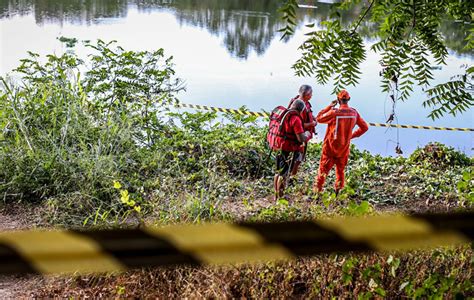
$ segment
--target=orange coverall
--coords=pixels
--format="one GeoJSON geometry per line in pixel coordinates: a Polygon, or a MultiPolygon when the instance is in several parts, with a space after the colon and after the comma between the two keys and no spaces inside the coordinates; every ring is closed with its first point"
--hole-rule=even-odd
{"type": "Polygon", "coordinates": [[[339,108],[335,108],[331,105],[323,109],[317,116],[317,122],[328,124],[322,150],[317,181],[317,187],[318,191],[322,191],[327,175],[334,165],[336,165],[336,181],[335,186],[336,192],[344,187],[344,170],[347,163],[350,151],[350,147],[351,139],[358,137],[365,133],[368,129],[368,125],[354,108],[350,108],[347,104],[341,104],[339,108]],[[353,132],[352,131],[356,124],[359,128],[353,132]]]}

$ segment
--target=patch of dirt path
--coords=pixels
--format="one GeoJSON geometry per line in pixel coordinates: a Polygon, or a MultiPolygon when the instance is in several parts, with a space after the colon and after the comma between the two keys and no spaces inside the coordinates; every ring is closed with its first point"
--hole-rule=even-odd
{"type": "MultiPolygon", "coordinates": [[[[10,209],[0,208],[0,232],[19,230],[35,227],[35,217],[32,211],[25,211],[21,209],[10,209]]],[[[26,290],[31,290],[31,277],[9,276],[0,276],[0,299],[14,299],[23,298],[18,296],[20,293],[24,294],[26,290]]]]}

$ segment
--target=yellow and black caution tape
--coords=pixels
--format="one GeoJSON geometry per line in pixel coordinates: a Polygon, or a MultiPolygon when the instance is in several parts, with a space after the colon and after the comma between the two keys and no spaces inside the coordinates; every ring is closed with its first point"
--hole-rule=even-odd
{"type": "MultiPolygon", "coordinates": [[[[225,108],[202,105],[181,103],[175,103],[174,105],[177,107],[189,108],[201,110],[206,110],[216,112],[230,113],[234,114],[250,116],[261,117],[269,117],[269,113],[264,111],[260,112],[255,112],[246,110],[238,109],[225,108]]],[[[430,126],[414,125],[406,125],[387,123],[373,123],[372,122],[368,123],[370,126],[381,127],[402,128],[413,129],[437,130],[454,131],[466,131],[464,132],[474,131],[474,128],[467,128],[445,127],[430,126]]]]}
{"type": "Polygon", "coordinates": [[[189,108],[201,110],[206,110],[216,112],[218,112],[236,114],[244,116],[266,117],[269,117],[269,113],[264,111],[260,112],[254,112],[246,110],[240,109],[223,108],[203,105],[182,103],[178,102],[179,103],[173,103],[174,106],[177,107],[189,108]]]}
{"type": "Polygon", "coordinates": [[[33,273],[38,274],[116,272],[134,268],[181,265],[195,266],[234,263],[249,263],[272,260],[285,260],[303,256],[308,256],[334,252],[400,251],[463,244],[474,240],[474,211],[448,214],[433,214],[378,216],[363,218],[338,218],[309,221],[299,221],[268,223],[254,223],[250,222],[195,225],[178,225],[166,227],[146,227],[138,229],[95,230],[87,231],[16,231],[0,233],[0,274],[22,274],[33,273]]]}

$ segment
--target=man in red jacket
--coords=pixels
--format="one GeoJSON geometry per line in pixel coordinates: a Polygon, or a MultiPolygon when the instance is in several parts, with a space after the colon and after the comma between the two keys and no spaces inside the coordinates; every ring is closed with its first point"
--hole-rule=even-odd
{"type": "Polygon", "coordinates": [[[303,155],[304,144],[311,138],[310,132],[304,130],[301,114],[305,107],[304,101],[297,99],[291,105],[286,117],[284,118],[282,126],[283,136],[277,136],[275,142],[275,147],[281,149],[276,157],[277,172],[274,178],[275,200],[277,200],[282,197],[289,177],[290,172],[293,168],[295,163],[301,160],[301,156],[303,155]]]}
{"type": "MultiPolygon", "coordinates": [[[[302,100],[305,104],[305,109],[301,112],[301,116],[303,124],[303,129],[311,134],[311,138],[315,131],[315,127],[317,123],[313,115],[312,111],[312,107],[310,101],[312,97],[313,91],[311,86],[304,84],[299,89],[299,93],[295,98],[291,99],[288,108],[290,108],[293,103],[297,100],[302,100]]],[[[295,176],[297,173],[300,165],[305,158],[305,151],[303,151],[303,155],[300,156],[298,160],[294,162],[294,164],[290,173],[291,176],[295,176]]]]}
{"type": "Polygon", "coordinates": [[[359,137],[365,133],[368,129],[368,125],[354,108],[349,108],[348,103],[351,97],[345,89],[337,94],[337,99],[317,114],[317,122],[328,124],[321,155],[318,176],[316,181],[313,187],[313,191],[318,192],[322,192],[327,175],[334,165],[336,166],[336,175],[335,190],[337,194],[344,186],[344,170],[349,158],[351,139],[359,137]],[[353,130],[356,124],[359,128],[353,132],[353,130]],[[335,108],[338,102],[340,104],[339,108],[335,108]]]}

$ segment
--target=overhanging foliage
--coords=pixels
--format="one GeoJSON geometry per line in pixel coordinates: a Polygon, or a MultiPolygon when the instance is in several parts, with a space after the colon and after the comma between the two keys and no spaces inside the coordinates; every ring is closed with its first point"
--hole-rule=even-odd
{"type": "MultiPolygon", "coordinates": [[[[445,41],[440,30],[441,23],[446,20],[456,21],[464,24],[463,28],[471,33],[466,37],[465,49],[470,50],[474,49],[474,30],[471,25],[474,8],[474,2],[453,0],[374,0],[370,1],[346,0],[332,5],[331,9],[330,20],[321,22],[320,29],[307,33],[308,38],[300,47],[302,54],[293,66],[296,76],[313,76],[319,84],[326,84],[333,79],[333,93],[347,86],[355,86],[359,81],[360,65],[366,58],[366,51],[359,31],[368,26],[377,28],[375,36],[376,41],[369,49],[381,55],[381,85],[384,92],[392,91],[401,100],[409,99],[415,85],[421,86],[426,93],[427,99],[421,104],[433,109],[429,116],[434,119],[439,118],[448,113],[455,115],[465,111],[474,105],[473,90],[474,67],[466,66],[463,74],[454,77],[448,82],[431,87],[433,63],[445,65],[448,52],[445,41]],[[358,19],[346,26],[341,25],[341,11],[360,8],[361,13],[358,19]]],[[[293,34],[296,26],[295,14],[298,4],[296,0],[287,0],[281,9],[286,26],[280,30],[284,39],[293,34]]],[[[306,25],[315,28],[315,23],[306,25]]]]}

